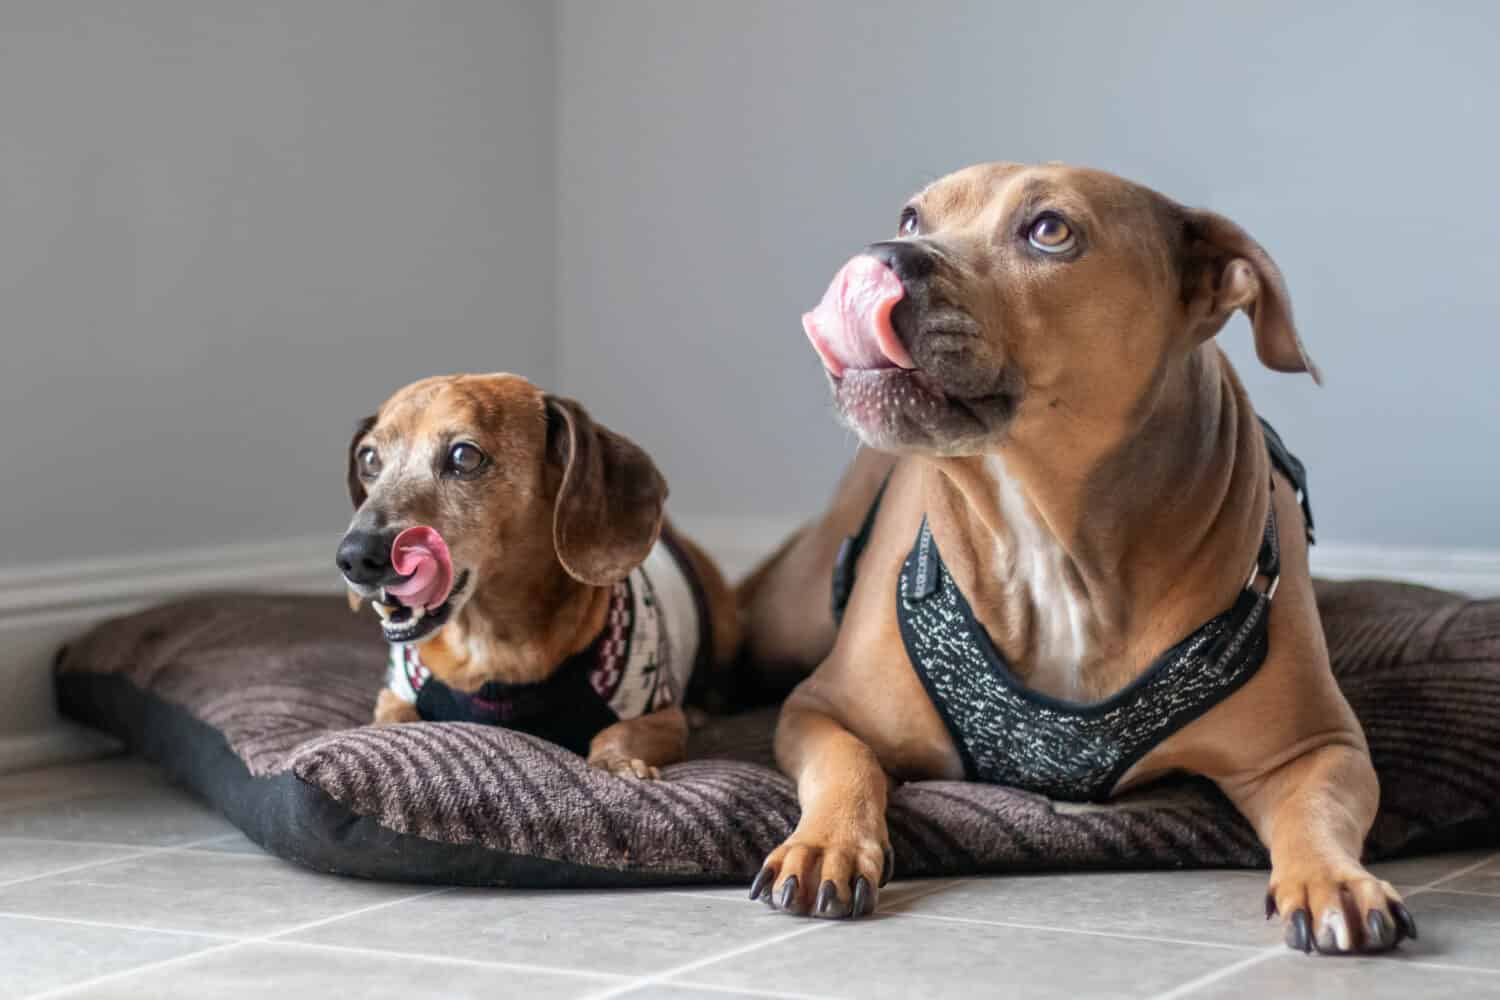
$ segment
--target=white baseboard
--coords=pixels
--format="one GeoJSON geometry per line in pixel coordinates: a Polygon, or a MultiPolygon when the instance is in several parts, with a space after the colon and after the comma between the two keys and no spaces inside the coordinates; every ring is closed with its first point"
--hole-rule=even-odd
{"type": "Polygon", "coordinates": [[[113,745],[98,734],[65,722],[56,715],[51,682],[51,663],[59,647],[103,620],[191,593],[215,590],[283,590],[336,594],[340,589],[331,556],[336,539],[322,535],[267,543],[195,548],[157,555],[15,567],[0,570],[0,646],[7,654],[0,662],[0,683],[10,696],[0,702],[0,773],[98,755],[113,745]]]}
{"type": "MultiPolygon", "coordinates": [[[[1500,549],[1412,547],[1330,541],[1317,544],[1310,552],[1313,575],[1330,579],[1352,579],[1365,578],[1401,580],[1464,593],[1475,597],[1500,596],[1500,549]]],[[[802,522],[795,518],[740,518],[715,515],[687,516],[673,515],[678,526],[712,553],[731,580],[740,578],[789,536],[802,522]]]]}
{"type": "MultiPolygon", "coordinates": [[[[59,646],[103,620],[186,594],[211,590],[285,590],[314,593],[340,593],[329,537],[320,535],[268,543],[189,549],[157,556],[87,561],[0,570],[0,644],[8,653],[0,663],[0,683],[10,696],[0,702],[0,773],[98,755],[113,746],[106,738],[61,720],[55,713],[50,668],[59,646]]],[[[1338,579],[1381,578],[1405,580],[1479,596],[1500,595],[1500,550],[1419,548],[1329,542],[1313,548],[1314,575],[1338,579]]],[[[801,522],[790,517],[673,516],[678,526],[712,553],[731,580],[738,580],[778,546],[801,522]]]]}
{"type": "Polygon", "coordinates": [[[1478,597],[1500,597],[1500,550],[1473,548],[1439,548],[1375,545],[1329,542],[1316,544],[1311,551],[1311,566],[1314,576],[1332,579],[1387,579],[1416,583],[1478,597]]]}

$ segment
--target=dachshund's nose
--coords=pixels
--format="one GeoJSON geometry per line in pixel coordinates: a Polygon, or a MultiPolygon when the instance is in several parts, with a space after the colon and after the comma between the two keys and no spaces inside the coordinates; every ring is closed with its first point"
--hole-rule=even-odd
{"type": "Polygon", "coordinates": [[[338,567],[348,581],[361,586],[377,586],[389,581],[392,571],[390,556],[392,539],[387,534],[361,531],[352,531],[344,536],[337,550],[336,561],[338,567]]]}

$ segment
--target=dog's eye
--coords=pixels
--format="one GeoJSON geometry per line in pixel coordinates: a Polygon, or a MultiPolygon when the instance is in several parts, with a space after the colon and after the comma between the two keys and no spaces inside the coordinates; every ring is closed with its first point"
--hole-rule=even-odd
{"type": "Polygon", "coordinates": [[[444,471],[450,475],[462,477],[475,474],[487,464],[488,458],[479,448],[467,443],[460,443],[453,446],[449,451],[444,471]]]}
{"type": "Polygon", "coordinates": [[[903,236],[909,236],[916,235],[919,230],[919,219],[916,211],[912,206],[907,206],[901,212],[898,225],[898,235],[903,236]]]}
{"type": "Polygon", "coordinates": [[[359,450],[357,457],[357,471],[360,478],[367,481],[373,480],[379,476],[382,468],[382,463],[378,453],[374,447],[367,446],[359,450]]]}
{"type": "Polygon", "coordinates": [[[1075,234],[1067,222],[1056,214],[1048,213],[1038,218],[1031,226],[1028,236],[1031,245],[1044,253],[1055,254],[1065,253],[1073,248],[1076,242],[1075,234]]]}

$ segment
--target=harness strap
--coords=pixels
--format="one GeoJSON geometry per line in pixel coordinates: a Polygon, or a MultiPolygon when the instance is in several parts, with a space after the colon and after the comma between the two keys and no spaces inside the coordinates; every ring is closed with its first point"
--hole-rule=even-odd
{"type": "MultiPolygon", "coordinates": [[[[834,565],[831,584],[831,609],[835,623],[840,625],[854,586],[856,565],[872,534],[882,499],[892,475],[888,472],[872,502],[857,533],[841,541],[834,565]]],[[[1308,492],[1306,467],[1285,445],[1278,432],[1262,417],[1258,417],[1269,456],[1274,467],[1292,483],[1304,517],[1308,544],[1315,544],[1314,520],[1308,492]]],[[[1245,587],[1251,590],[1256,577],[1268,577],[1267,596],[1274,595],[1280,575],[1279,532],[1273,504],[1258,552],[1245,587]]],[[[922,589],[930,593],[934,586],[931,580],[925,580],[922,589]]],[[[1272,476],[1271,491],[1275,490],[1275,482],[1272,476]]]]}
{"type": "Polygon", "coordinates": [[[1266,446],[1273,466],[1292,483],[1296,497],[1304,515],[1308,544],[1315,544],[1315,529],[1313,515],[1308,494],[1308,479],[1305,465],[1287,448],[1279,434],[1262,416],[1260,421],[1266,446]]]}
{"type": "Polygon", "coordinates": [[[831,609],[835,623],[840,625],[854,586],[856,565],[872,534],[882,500],[892,475],[889,471],[881,484],[871,504],[857,533],[844,539],[840,544],[833,569],[831,585],[831,609]]]}

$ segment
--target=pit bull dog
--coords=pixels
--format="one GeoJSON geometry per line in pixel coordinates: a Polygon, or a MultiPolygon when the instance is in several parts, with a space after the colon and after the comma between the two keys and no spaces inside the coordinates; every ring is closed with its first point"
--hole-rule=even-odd
{"type": "Polygon", "coordinates": [[[789,912],[839,918],[870,913],[893,867],[885,814],[892,781],[963,778],[1013,784],[1061,799],[1100,800],[1178,770],[1212,778],[1251,823],[1272,856],[1266,915],[1281,914],[1289,946],[1322,952],[1381,951],[1418,932],[1397,891],[1362,868],[1360,852],[1380,795],[1363,733],[1333,678],[1307,566],[1312,524],[1302,467],[1254,410],[1214,336],[1239,309],[1249,315],[1258,359],[1275,371],[1319,375],[1296,333],[1287,289],[1273,259],[1236,223],[1097,170],[991,162],[934,181],[900,210],[897,238],[874,243],[843,267],[804,326],[829,378],[837,411],[864,444],[823,516],[797,533],[743,587],[751,658],[816,667],[784,704],[775,741],[778,763],[796,782],[803,814],[792,835],[769,855],[751,893],[789,912]]]}

